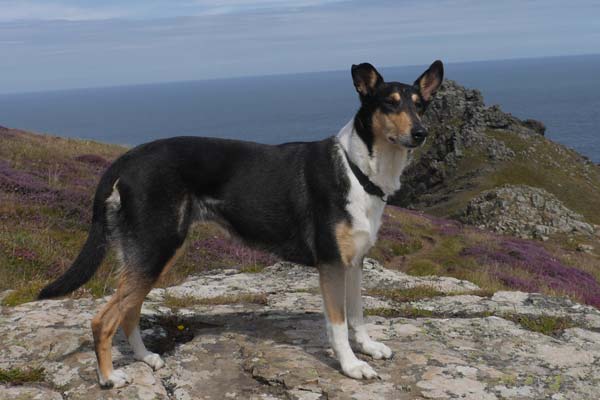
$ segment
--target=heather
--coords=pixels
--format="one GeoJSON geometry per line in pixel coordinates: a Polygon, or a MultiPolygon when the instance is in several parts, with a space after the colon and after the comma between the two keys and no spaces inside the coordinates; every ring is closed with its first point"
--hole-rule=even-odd
{"type": "MultiPolygon", "coordinates": [[[[77,254],[86,237],[91,217],[91,205],[95,187],[103,171],[126,148],[87,141],[72,140],[5,129],[0,134],[0,290],[15,289],[2,303],[12,305],[32,300],[42,286],[65,271],[77,254]]],[[[421,212],[388,205],[385,211],[377,245],[371,251],[370,256],[382,262],[385,267],[402,271],[412,275],[444,275],[469,280],[477,284],[487,293],[503,289],[536,292],[565,296],[600,307],[599,254],[576,251],[579,243],[591,244],[598,248],[597,240],[583,237],[555,237],[544,243],[494,234],[447,219],[428,215],[421,212]]],[[[215,268],[234,268],[247,273],[257,273],[278,259],[263,250],[252,249],[229,237],[213,224],[200,224],[192,230],[185,252],[177,264],[158,284],[164,286],[177,284],[190,274],[215,268]]],[[[102,296],[110,293],[115,283],[114,272],[117,266],[114,256],[110,255],[96,276],[73,296],[102,296]]],[[[387,297],[407,298],[437,296],[437,291],[421,292],[384,292],[387,297]]]]}
{"type": "Polygon", "coordinates": [[[551,291],[562,294],[572,294],[580,300],[585,303],[600,307],[600,286],[594,276],[589,273],[564,264],[544,248],[533,242],[512,238],[501,238],[492,245],[482,245],[464,248],[462,255],[475,257],[482,264],[499,264],[492,274],[504,284],[509,287],[524,291],[531,292],[551,291]],[[519,272],[524,272],[528,278],[521,277],[519,272]]]}
{"type": "MultiPolygon", "coordinates": [[[[126,148],[87,141],[67,139],[7,129],[0,132],[0,291],[13,288],[17,291],[4,299],[3,304],[13,305],[32,300],[43,285],[65,271],[76,256],[86,237],[91,217],[91,206],[95,188],[101,175],[114,159],[124,152],[126,148]]],[[[157,284],[162,286],[178,283],[191,273],[212,268],[236,268],[246,271],[257,271],[275,262],[276,258],[263,251],[249,248],[229,239],[213,225],[202,225],[193,229],[187,245],[187,250],[176,267],[157,284]]],[[[114,270],[118,267],[112,253],[96,276],[73,296],[101,296],[108,294],[115,284],[114,270]]]]}
{"type": "Polygon", "coordinates": [[[486,291],[515,290],[565,296],[584,303],[600,307],[599,258],[596,253],[584,254],[576,250],[576,243],[589,243],[591,239],[587,237],[572,237],[567,240],[563,237],[557,237],[545,242],[521,239],[499,235],[465,225],[455,221],[428,215],[417,211],[388,206],[385,211],[383,227],[380,232],[380,239],[370,255],[380,260],[388,268],[400,270],[413,275],[444,275],[472,281],[486,291]],[[397,247],[410,250],[395,255],[390,249],[390,241],[397,247]]]}

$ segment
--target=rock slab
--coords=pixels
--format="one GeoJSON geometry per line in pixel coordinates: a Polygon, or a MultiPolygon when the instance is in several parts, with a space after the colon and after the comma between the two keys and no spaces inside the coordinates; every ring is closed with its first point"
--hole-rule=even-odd
{"type": "MultiPolygon", "coordinates": [[[[438,312],[437,318],[396,318],[368,317],[369,329],[375,339],[385,342],[396,354],[391,360],[373,360],[363,356],[380,374],[381,380],[357,381],[342,376],[329,348],[324,328],[317,276],[314,269],[283,263],[276,264],[259,273],[236,273],[226,270],[193,277],[181,285],[151,291],[143,310],[142,330],[149,347],[161,353],[167,365],[158,372],[135,360],[121,333],[116,337],[114,351],[115,367],[124,369],[134,381],[123,389],[102,390],[97,386],[90,323],[91,317],[106,300],[76,299],[34,302],[0,310],[0,369],[44,367],[47,381],[19,386],[0,385],[0,399],[426,399],[597,399],[600,385],[600,312],[594,308],[540,295],[517,292],[498,292],[491,299],[464,293],[478,288],[471,283],[450,278],[410,276],[383,268],[371,259],[365,263],[365,288],[433,286],[448,295],[412,302],[410,307],[438,312]],[[529,331],[511,321],[498,317],[503,311],[525,315],[552,315],[569,317],[577,324],[554,337],[529,331]],[[200,299],[248,293],[265,294],[266,301],[259,304],[235,304],[207,305],[200,299]],[[175,309],[173,299],[181,300],[175,309]]],[[[402,306],[385,299],[366,296],[366,308],[394,309],[402,306]]]]}

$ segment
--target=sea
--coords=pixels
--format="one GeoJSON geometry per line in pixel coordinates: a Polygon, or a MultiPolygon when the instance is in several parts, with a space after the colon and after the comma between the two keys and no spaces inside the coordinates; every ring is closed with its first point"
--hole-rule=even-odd
{"type": "MultiPolygon", "coordinates": [[[[242,139],[272,144],[294,141],[318,140],[335,134],[353,115],[359,105],[348,70],[338,71],[194,81],[14,94],[0,94],[0,125],[61,136],[88,139],[131,146],[159,138],[182,135],[193,135],[242,139]]],[[[546,136],[576,150],[596,162],[600,160],[600,55],[558,57],[457,63],[445,64],[446,77],[470,88],[478,88],[482,93],[487,105],[498,104],[506,111],[520,118],[532,118],[542,121],[547,127],[546,136]]],[[[411,83],[427,66],[402,66],[379,69],[386,80],[411,83]]]]}

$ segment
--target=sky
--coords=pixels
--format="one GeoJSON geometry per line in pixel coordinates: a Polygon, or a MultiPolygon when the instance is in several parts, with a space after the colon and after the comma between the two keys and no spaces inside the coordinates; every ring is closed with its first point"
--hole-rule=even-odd
{"type": "Polygon", "coordinates": [[[600,53],[600,2],[596,0],[516,0],[494,1],[462,0],[221,0],[214,1],[195,0],[0,0],[0,93],[8,93],[174,81],[179,81],[345,69],[352,64],[367,61],[377,66],[426,65],[436,59],[453,62],[600,53]]]}

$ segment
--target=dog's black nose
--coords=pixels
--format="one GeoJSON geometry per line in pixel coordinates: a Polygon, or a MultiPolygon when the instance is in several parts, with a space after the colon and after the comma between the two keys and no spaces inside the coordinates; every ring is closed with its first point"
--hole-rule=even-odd
{"type": "Polygon", "coordinates": [[[416,142],[420,143],[424,141],[428,134],[427,130],[423,127],[419,127],[411,131],[411,134],[413,138],[416,142]]]}

